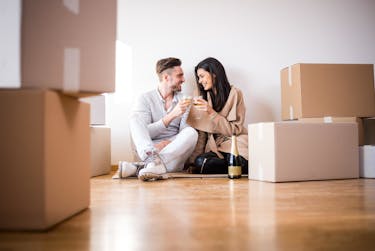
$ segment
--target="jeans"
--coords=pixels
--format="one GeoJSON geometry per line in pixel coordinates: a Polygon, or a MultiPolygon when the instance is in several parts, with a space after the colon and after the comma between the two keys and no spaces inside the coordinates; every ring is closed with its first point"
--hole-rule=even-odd
{"type": "MultiPolygon", "coordinates": [[[[165,165],[168,172],[178,172],[183,170],[185,162],[190,156],[194,150],[198,139],[198,134],[196,130],[190,127],[186,127],[177,134],[172,137],[164,139],[166,140],[170,140],[171,142],[159,152],[159,155],[165,165]]],[[[133,141],[136,148],[137,153],[141,160],[144,160],[147,156],[147,152],[154,148],[154,144],[161,141],[153,141],[150,136],[147,126],[142,120],[135,117],[133,117],[130,122],[130,130],[133,141]]]]}

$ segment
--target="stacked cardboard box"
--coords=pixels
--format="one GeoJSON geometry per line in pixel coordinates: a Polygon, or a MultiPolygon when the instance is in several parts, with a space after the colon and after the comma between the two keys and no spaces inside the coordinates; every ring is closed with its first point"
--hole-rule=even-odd
{"type": "Polygon", "coordinates": [[[302,118],[337,117],[373,117],[375,113],[374,74],[373,65],[365,64],[296,64],[281,70],[281,80],[282,120],[290,120],[302,118]]]}
{"type": "Polygon", "coordinates": [[[320,118],[302,118],[298,119],[298,121],[305,122],[314,123],[318,122],[319,123],[338,123],[336,122],[343,123],[355,123],[357,124],[358,132],[358,144],[359,146],[364,145],[365,141],[365,134],[363,125],[363,121],[361,118],[355,117],[322,117],[320,118]]]}
{"type": "Polygon", "coordinates": [[[270,124],[265,127],[269,133],[264,140],[259,140],[255,135],[260,134],[264,135],[263,128],[254,124],[249,126],[249,134],[254,136],[249,138],[250,171],[249,178],[253,179],[273,181],[292,181],[318,179],[359,178],[359,160],[358,145],[366,144],[367,137],[363,118],[375,116],[375,101],[373,65],[361,64],[296,64],[281,70],[282,117],[284,121],[270,124]]]}
{"type": "Polygon", "coordinates": [[[36,229],[41,230],[46,229],[88,207],[90,190],[89,178],[90,156],[89,105],[79,102],[74,98],[63,95],[53,91],[39,89],[19,90],[4,90],[0,91],[0,116],[2,120],[0,127],[0,216],[0,229],[19,229],[23,230],[36,229]]]}
{"type": "Polygon", "coordinates": [[[35,0],[31,1],[25,0],[22,4],[22,30],[21,53],[22,64],[21,71],[22,87],[40,87],[56,89],[72,95],[79,96],[109,92],[113,92],[115,88],[115,54],[116,32],[116,0],[92,0],[68,1],[50,0],[35,0]]]}
{"type": "Polygon", "coordinates": [[[105,125],[107,124],[106,111],[106,95],[102,94],[100,95],[93,96],[89,97],[81,98],[79,100],[86,103],[90,104],[90,125],[105,125]]]}
{"type": "Polygon", "coordinates": [[[91,160],[90,129],[90,109],[88,104],[80,101],[78,97],[114,91],[115,80],[116,0],[88,0],[74,1],[40,0],[30,1],[24,0],[22,4],[21,49],[21,89],[0,89],[0,116],[2,120],[0,127],[0,219],[0,229],[45,230],[88,207],[90,199],[90,165],[91,160]]]}
{"type": "Polygon", "coordinates": [[[111,129],[107,126],[90,126],[91,136],[91,177],[102,175],[109,174],[111,170],[111,129]]]}
{"type": "Polygon", "coordinates": [[[83,98],[79,99],[83,102],[90,104],[91,117],[90,121],[91,139],[91,177],[102,175],[110,173],[111,169],[111,132],[110,128],[106,124],[106,95],[99,95],[95,96],[83,98]]]}
{"type": "Polygon", "coordinates": [[[360,163],[360,177],[367,178],[375,178],[375,145],[366,145],[360,147],[360,157],[359,155],[360,163]]]}

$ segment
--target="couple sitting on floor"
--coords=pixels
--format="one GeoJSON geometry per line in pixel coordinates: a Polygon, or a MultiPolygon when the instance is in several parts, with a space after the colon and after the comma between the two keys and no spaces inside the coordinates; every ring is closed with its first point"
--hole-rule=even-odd
{"type": "Polygon", "coordinates": [[[214,58],[208,58],[200,62],[195,68],[195,74],[200,96],[194,100],[194,107],[191,106],[192,98],[184,98],[181,94],[181,87],[185,80],[180,60],[176,58],[166,58],[158,61],[156,65],[156,71],[160,80],[157,88],[142,95],[138,100],[130,118],[130,130],[132,139],[141,162],[130,162],[120,161],[117,172],[113,178],[124,178],[136,175],[142,181],[166,179],[168,172],[179,172],[184,170],[184,166],[191,166],[191,173],[197,173],[214,174],[227,173],[228,164],[227,160],[231,147],[231,138],[233,134],[237,136],[239,153],[242,161],[242,173],[248,173],[247,131],[244,126],[245,112],[245,106],[242,93],[239,89],[229,84],[223,65],[214,58]]]}

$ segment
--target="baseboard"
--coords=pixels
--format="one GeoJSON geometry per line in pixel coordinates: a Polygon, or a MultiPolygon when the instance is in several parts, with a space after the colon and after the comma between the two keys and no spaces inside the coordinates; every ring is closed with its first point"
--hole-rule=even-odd
{"type": "Polygon", "coordinates": [[[111,165],[111,171],[117,171],[118,167],[118,165],[111,165]]]}

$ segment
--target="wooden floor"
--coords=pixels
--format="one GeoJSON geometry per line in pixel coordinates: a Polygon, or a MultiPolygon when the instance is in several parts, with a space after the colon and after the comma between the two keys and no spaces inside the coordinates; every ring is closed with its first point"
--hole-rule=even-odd
{"type": "Polygon", "coordinates": [[[135,179],[121,180],[112,180],[109,175],[92,179],[91,205],[89,209],[58,225],[46,233],[20,232],[0,232],[0,250],[174,250],[323,250],[375,250],[375,179],[363,179],[283,183],[279,184],[251,181],[246,178],[238,180],[230,180],[226,178],[192,179],[179,178],[156,182],[141,182],[135,179]]]}

